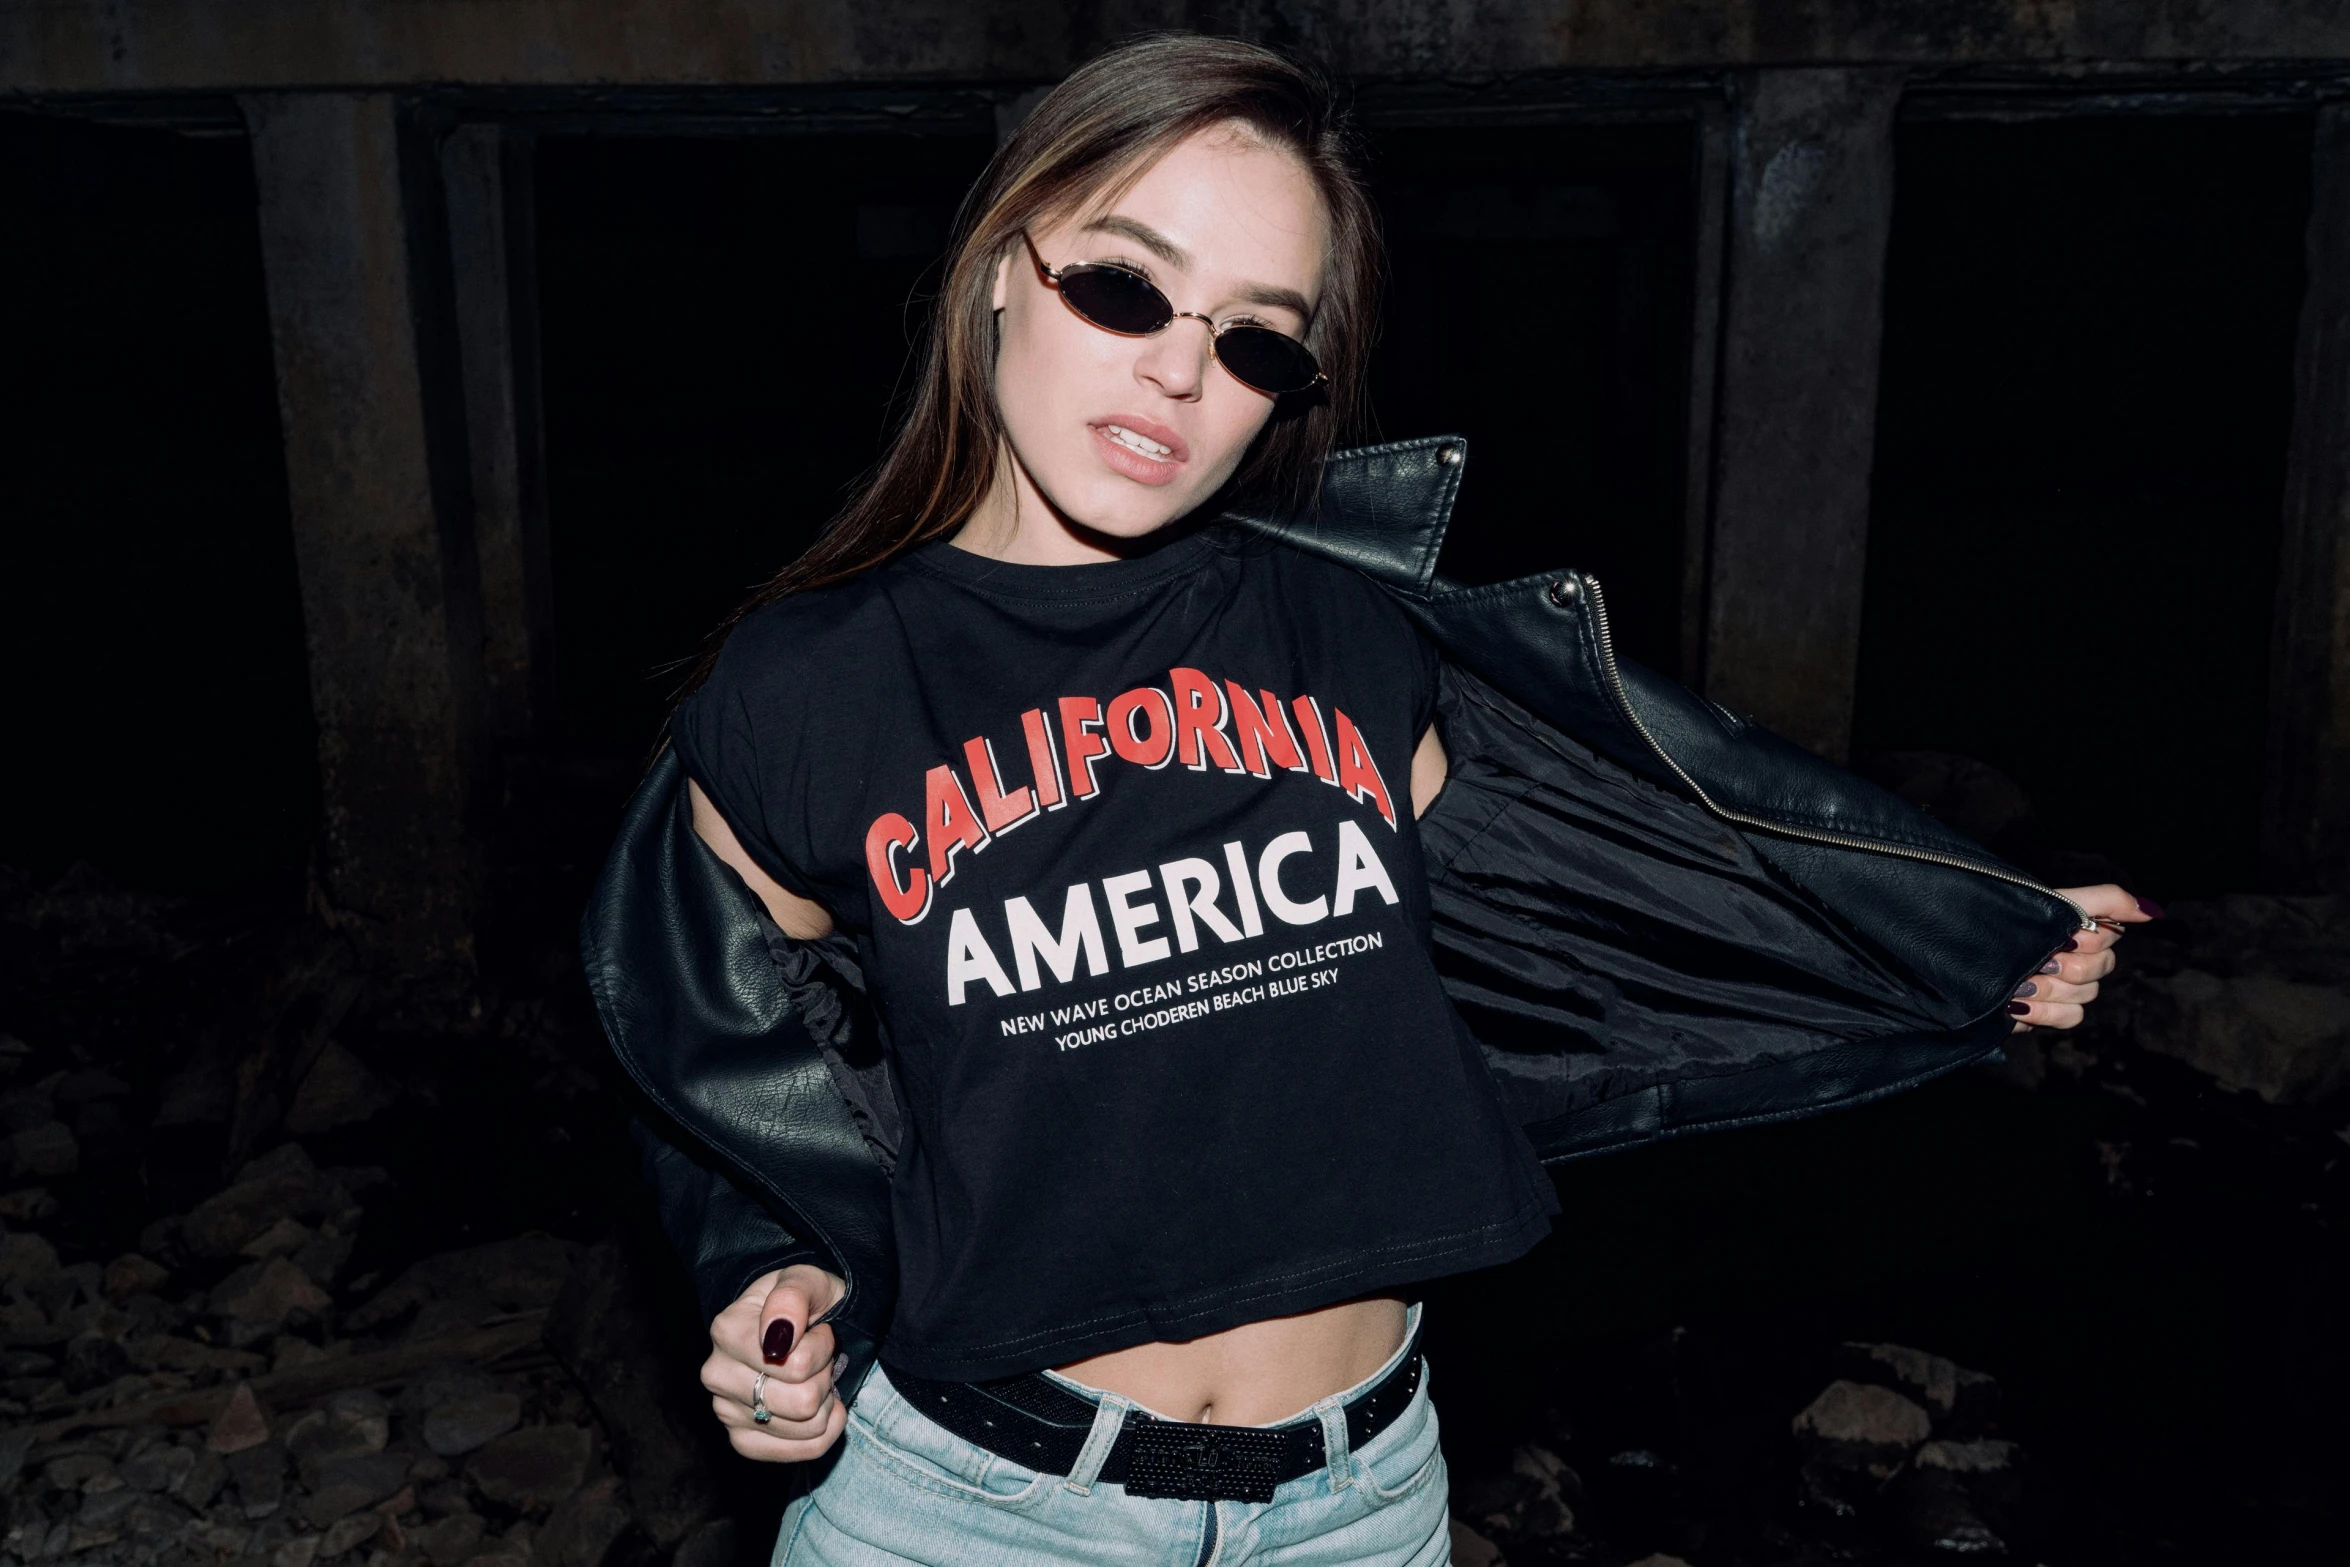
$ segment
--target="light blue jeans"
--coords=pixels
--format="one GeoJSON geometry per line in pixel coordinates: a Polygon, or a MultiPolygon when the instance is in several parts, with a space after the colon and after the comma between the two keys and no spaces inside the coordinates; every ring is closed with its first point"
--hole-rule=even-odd
{"type": "Polygon", "coordinates": [[[1099,1567],[1443,1567],[1449,1560],[1447,1479],[1425,1367],[1416,1396],[1396,1422],[1351,1453],[1341,1405],[1385,1376],[1404,1355],[1400,1348],[1387,1367],[1279,1425],[1321,1422],[1329,1461],[1324,1469],[1281,1485],[1269,1504],[1134,1498],[1095,1476],[1133,1403],[1062,1378],[1064,1385],[1096,1404],[1099,1412],[1073,1475],[1040,1475],[947,1433],[901,1398],[878,1367],[863,1387],[848,1420],[845,1451],[824,1481],[785,1512],[771,1567],[1006,1567],[1061,1563],[1099,1567]]]}

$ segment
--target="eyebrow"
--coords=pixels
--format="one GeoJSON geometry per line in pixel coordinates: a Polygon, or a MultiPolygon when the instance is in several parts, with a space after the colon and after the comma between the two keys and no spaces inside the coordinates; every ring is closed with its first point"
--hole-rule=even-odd
{"type": "MultiPolygon", "coordinates": [[[[1171,267],[1187,270],[1193,258],[1182,247],[1146,224],[1124,216],[1108,214],[1088,222],[1080,232],[1111,234],[1126,238],[1148,250],[1171,267]]],[[[1311,321],[1315,312],[1308,300],[1296,290],[1260,283],[1246,283],[1235,294],[1242,302],[1293,311],[1303,321],[1311,321]]]]}

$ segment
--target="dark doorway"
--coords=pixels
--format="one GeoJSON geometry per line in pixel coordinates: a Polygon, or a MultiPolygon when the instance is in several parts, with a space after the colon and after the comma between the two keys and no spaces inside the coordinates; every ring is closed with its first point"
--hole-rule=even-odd
{"type": "Polygon", "coordinates": [[[2281,117],[1915,125],[1901,131],[1856,737],[1858,752],[1943,751],[1979,758],[2018,780],[2037,808],[2040,841],[2111,857],[2146,889],[2189,894],[2254,886],[2267,658],[2309,178],[2309,121],[2281,117]]]}
{"type": "Polygon", "coordinates": [[[986,136],[805,135],[723,139],[551,138],[541,144],[537,176],[551,530],[562,721],[571,741],[643,754],[651,744],[685,662],[744,593],[802,550],[878,453],[956,205],[993,149],[986,136]]]}
{"type": "Polygon", "coordinates": [[[1454,431],[1469,437],[1470,458],[1440,570],[1465,581],[1493,581],[1564,565],[1591,571],[1604,581],[1629,656],[1671,672],[1678,664],[1693,213],[1691,127],[1681,125],[1397,129],[1376,138],[1373,174],[1390,245],[1391,284],[1384,336],[1373,365],[1374,404],[1383,435],[1393,438],[1454,431]]]}
{"type": "Polygon", "coordinates": [[[0,340],[6,343],[9,416],[0,423],[0,716],[11,743],[0,781],[0,861],[46,879],[81,859],[148,889],[186,891],[297,885],[318,815],[314,747],[249,153],[242,135],[199,136],[0,114],[0,340]]]}

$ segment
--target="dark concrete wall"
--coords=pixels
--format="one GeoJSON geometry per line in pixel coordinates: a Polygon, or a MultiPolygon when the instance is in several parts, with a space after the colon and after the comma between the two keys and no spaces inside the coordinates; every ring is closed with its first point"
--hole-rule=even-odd
{"type": "Polygon", "coordinates": [[[2320,112],[2313,151],[2312,207],[2308,235],[2309,288],[2304,300],[2296,367],[2296,417],[2288,471],[2271,664],[2263,862],[2269,884],[2297,891],[2350,887],[2350,108],[2336,103],[2320,112]]]}
{"type": "Polygon", "coordinates": [[[1732,138],[1728,265],[1714,439],[1714,488],[1703,684],[1708,696],[1823,754],[1842,760],[1850,741],[1876,415],[1883,269],[1894,191],[1893,121],[1902,86],[1899,68],[1813,68],[1764,72],[1741,84],[1732,138]]]}
{"type": "Polygon", "coordinates": [[[1576,0],[1508,5],[1461,0],[998,0],[249,0],[22,0],[0,9],[0,92],[64,93],[232,90],[267,85],[348,87],[438,82],[488,84],[772,84],[907,80],[1015,81],[1052,79],[1112,39],[1155,27],[1192,27],[1309,46],[1351,75],[1457,77],[1546,71],[1785,64],[2237,61],[2350,59],[2350,4],[2342,0],[2056,0],[1576,0]]]}

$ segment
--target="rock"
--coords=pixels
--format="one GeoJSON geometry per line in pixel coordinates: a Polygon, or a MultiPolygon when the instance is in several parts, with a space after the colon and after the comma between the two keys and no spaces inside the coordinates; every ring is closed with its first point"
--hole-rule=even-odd
{"type": "Polygon", "coordinates": [[[156,1335],[137,1343],[132,1356],[134,1363],[154,1369],[189,1373],[218,1372],[241,1375],[258,1371],[268,1364],[266,1358],[251,1352],[201,1343],[194,1340],[170,1335],[156,1335]]]}
{"type": "Polygon", "coordinates": [[[453,1513],[423,1527],[409,1531],[410,1542],[438,1567],[455,1567],[476,1552],[484,1531],[483,1519],[469,1511],[453,1513]]]}
{"type": "Polygon", "coordinates": [[[287,1217],[277,1220],[266,1229],[239,1248],[239,1254],[249,1258],[260,1259],[293,1253],[312,1238],[315,1232],[297,1220],[287,1217]]]}
{"type": "Polygon", "coordinates": [[[1921,1447],[1910,1470],[1897,1480],[1890,1499],[1890,1515],[1895,1532],[1913,1546],[1949,1555],[2005,1555],[2038,1533],[2045,1511],[2034,1494],[2015,1444],[1991,1439],[1966,1442],[1933,1441],[1921,1447]]]}
{"type": "Polygon", "coordinates": [[[1792,1423],[1803,1452],[1797,1475],[1802,1504],[1837,1519],[1851,1519],[1873,1500],[1880,1485],[1903,1467],[1911,1450],[1928,1439],[1932,1424],[1925,1408],[1889,1388],[1841,1379],[1830,1384],[1792,1423]]]}
{"type": "Polygon", "coordinates": [[[550,1236],[535,1234],[431,1256],[412,1266],[374,1298],[350,1314],[347,1322],[356,1331],[370,1331],[435,1302],[453,1309],[443,1317],[448,1328],[463,1328],[491,1314],[549,1307],[570,1277],[577,1246],[550,1236]]]}
{"type": "Polygon", "coordinates": [[[339,1041],[327,1042],[297,1092],[285,1123],[288,1130],[299,1136],[311,1136],[364,1121],[397,1103],[398,1089],[377,1075],[339,1041]]]}
{"type": "Polygon", "coordinates": [[[0,1196],[0,1220],[22,1224],[38,1223],[54,1217],[59,1210],[58,1202],[45,1187],[33,1186],[0,1196]]]}
{"type": "Polygon", "coordinates": [[[1630,1567],[1690,1567],[1689,1563],[1680,1557],[1659,1553],[1654,1553],[1630,1564],[1630,1567]]]}
{"type": "Polygon", "coordinates": [[[341,1555],[374,1538],[384,1528],[385,1516],[378,1512],[369,1511],[352,1514],[334,1523],[322,1537],[318,1552],[320,1559],[330,1559],[341,1555]]]}
{"type": "Polygon", "coordinates": [[[320,1234],[307,1241],[291,1255],[291,1260],[309,1277],[322,1287],[331,1287],[347,1264],[356,1242],[356,1236],[348,1234],[332,1235],[320,1234]]]}
{"type": "Polygon", "coordinates": [[[43,1471],[43,1479],[52,1489],[78,1491],[113,1489],[121,1483],[111,1461],[98,1453],[71,1453],[51,1461],[43,1471]]]}
{"type": "Polygon", "coordinates": [[[74,1173],[80,1166],[80,1149],[72,1131],[61,1121],[52,1120],[13,1135],[9,1140],[16,1173],[49,1178],[74,1173]]]}
{"type": "Polygon", "coordinates": [[[432,1453],[445,1458],[457,1457],[472,1452],[517,1427],[520,1421],[521,1401],[515,1394],[494,1392],[445,1401],[428,1413],[423,1426],[423,1442],[432,1453]]]}
{"type": "MultiPolygon", "coordinates": [[[[681,1542],[672,1556],[670,1567],[733,1567],[738,1555],[741,1531],[733,1517],[720,1517],[699,1526],[681,1542]]],[[[1461,1554],[1463,1534],[1483,1545],[1481,1540],[1454,1520],[1454,1562],[1475,1567],[1474,1560],[1461,1554]]],[[[1492,1561],[1499,1567],[1499,1557],[1497,1551],[1492,1561]]]]}
{"type": "MultiPolygon", "coordinates": [[[[56,1250],[44,1237],[28,1233],[0,1234],[0,1287],[13,1291],[53,1293],[62,1273],[56,1250]]],[[[68,1290],[58,1296],[57,1304],[62,1304],[68,1290]]]]}
{"type": "Polygon", "coordinates": [[[153,1492],[174,1492],[195,1465],[197,1453],[187,1448],[157,1444],[123,1461],[120,1471],[125,1484],[135,1489],[153,1492]]]}
{"type": "Polygon", "coordinates": [[[190,1508],[199,1511],[208,1509],[228,1477],[227,1462],[216,1452],[200,1449],[195,1452],[193,1464],[173,1488],[175,1496],[190,1508]]]}
{"type": "Polygon", "coordinates": [[[660,1549],[671,1549],[724,1510],[715,1477],[728,1471],[732,1456],[700,1390],[691,1358],[668,1347],[695,1343],[698,1311],[663,1257],[650,1265],[638,1249],[606,1244],[586,1252],[548,1316],[543,1339],[590,1401],[637,1520],[660,1549]]]}
{"type": "MultiPolygon", "coordinates": [[[[1455,1567],[1506,1567],[1505,1559],[1497,1546],[1474,1531],[1456,1517],[1449,1521],[1451,1545],[1451,1561],[1455,1567]]],[[[702,1563],[697,1560],[692,1567],[703,1567],[702,1563]]],[[[679,1567],[683,1567],[681,1555],[679,1567]]]]}
{"type": "Polygon", "coordinates": [[[2267,1103],[2310,1103],[2326,1098],[2350,1082],[2350,992],[2336,985],[2303,983],[2266,973],[2250,973],[2227,979],[2194,967],[2166,978],[2148,977],[2131,991],[2136,1038],[2145,1048],[2174,1058],[2215,1078],[2225,1089],[2255,1092],[2267,1103]]]}
{"type": "Polygon", "coordinates": [[[1831,1383],[1816,1399],[1793,1419],[1795,1434],[1854,1447],[1891,1450],[1906,1458],[1908,1450],[1928,1440],[1932,1425],[1926,1409],[1890,1389],[1844,1380],[1831,1383]]]}
{"type": "Polygon", "coordinates": [[[182,1242],[198,1256],[226,1258],[235,1255],[248,1243],[285,1218],[318,1219],[344,1204],[334,1183],[323,1179],[300,1145],[289,1143],[247,1164],[230,1187],[198,1204],[180,1224],[182,1242]]]}
{"type": "Polygon", "coordinates": [[[92,1331],[79,1334],[69,1341],[63,1358],[62,1375],[68,1390],[78,1393],[105,1386],[130,1369],[129,1357],[120,1341],[92,1331]]]}
{"type": "Polygon", "coordinates": [[[209,1451],[223,1455],[237,1454],[260,1446],[269,1440],[270,1428],[266,1416],[248,1383],[240,1382],[228,1402],[214,1421],[205,1444],[209,1451]]]}
{"type": "Polygon", "coordinates": [[[229,1454],[226,1461],[229,1474],[237,1489],[240,1506],[246,1519],[264,1518],[276,1512],[283,1502],[287,1465],[284,1450],[278,1444],[268,1442],[229,1454]]]}
{"type": "Polygon", "coordinates": [[[171,1276],[168,1269],[134,1252],[122,1255],[108,1265],[103,1279],[102,1288],[108,1298],[119,1302],[135,1295],[159,1291],[171,1276]]]}
{"type": "Polygon", "coordinates": [[[144,1493],[126,1493],[134,1498],[120,1525],[133,1540],[151,1546],[176,1538],[190,1520],[187,1513],[169,1501],[158,1496],[144,1493]]]}
{"type": "Polygon", "coordinates": [[[618,1499],[618,1479],[608,1477],[582,1489],[554,1509],[543,1531],[533,1540],[531,1554],[534,1567],[602,1567],[616,1543],[635,1526],[627,1510],[618,1499]]]}
{"type": "Polygon", "coordinates": [[[319,1540],[316,1535],[298,1537],[279,1546],[270,1558],[271,1567],[310,1567],[317,1553],[319,1540]]]}
{"type": "Polygon", "coordinates": [[[328,1345],[315,1344],[292,1333],[280,1334],[273,1345],[270,1361],[273,1370],[284,1370],[296,1367],[314,1365],[339,1358],[352,1352],[349,1340],[337,1340],[328,1345]]]}
{"type": "Polygon", "coordinates": [[[1926,1407],[1932,1416],[1947,1415],[1955,1405],[1958,1366],[1946,1358],[1902,1345],[1847,1343],[1842,1345],[1835,1362],[1838,1375],[1844,1379],[1892,1388],[1926,1407]]]}
{"type": "Polygon", "coordinates": [[[406,1483],[408,1460],[399,1454],[374,1453],[331,1459],[317,1466],[305,1515],[312,1527],[322,1529],[358,1510],[373,1506],[400,1491],[406,1483]]]}
{"type": "Polygon", "coordinates": [[[562,1500],[578,1490],[584,1481],[593,1445],[588,1431],[570,1425],[545,1425],[522,1428],[499,1438],[474,1455],[466,1469],[485,1498],[519,1509],[562,1500]]]}
{"type": "Polygon", "coordinates": [[[34,1433],[30,1427],[21,1427],[0,1433],[0,1491],[13,1484],[20,1471],[33,1444],[34,1433]]]}
{"type": "Polygon", "coordinates": [[[296,1311],[320,1312],[329,1308],[333,1301],[296,1266],[280,1256],[242,1266],[215,1287],[208,1299],[208,1309],[215,1314],[262,1328],[277,1329],[296,1311]]]}
{"type": "Polygon", "coordinates": [[[323,1408],[302,1416],[287,1428],[283,1443],[308,1484],[315,1489],[325,1468],[337,1459],[383,1452],[389,1437],[389,1410],[381,1396],[363,1388],[336,1393],[323,1408]]]}
{"type": "Polygon", "coordinates": [[[1998,1412],[2000,1393],[1996,1378],[1959,1366],[1945,1358],[1903,1345],[1845,1343],[1838,1351],[1834,1370],[1843,1379],[1892,1388],[1928,1409],[1936,1436],[1961,1439],[1981,1434],[1998,1412]]]}

